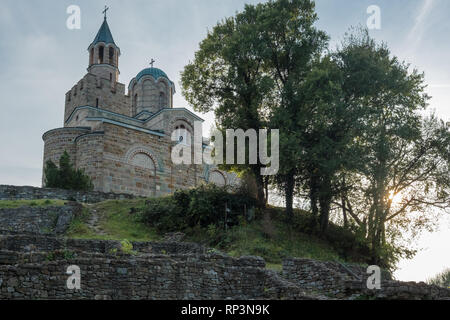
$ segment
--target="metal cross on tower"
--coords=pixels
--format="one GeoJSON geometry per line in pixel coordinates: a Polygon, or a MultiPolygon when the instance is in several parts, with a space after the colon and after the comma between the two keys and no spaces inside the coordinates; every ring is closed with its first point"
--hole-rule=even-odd
{"type": "Polygon", "coordinates": [[[107,16],[107,12],[109,9],[110,8],[105,5],[105,8],[102,12],[104,15],[105,20],[107,16]]]}
{"type": "Polygon", "coordinates": [[[152,57],[150,64],[153,69],[153,66],[155,62],[155,61],[152,57]]]}

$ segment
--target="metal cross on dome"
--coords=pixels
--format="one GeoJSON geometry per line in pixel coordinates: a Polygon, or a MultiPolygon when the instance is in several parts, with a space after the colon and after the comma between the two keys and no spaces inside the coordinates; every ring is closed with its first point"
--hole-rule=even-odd
{"type": "Polygon", "coordinates": [[[150,64],[153,69],[153,66],[156,61],[152,58],[150,64]]]}
{"type": "Polygon", "coordinates": [[[105,8],[102,12],[104,15],[105,20],[107,16],[107,12],[109,9],[110,8],[105,5],[105,8]]]}

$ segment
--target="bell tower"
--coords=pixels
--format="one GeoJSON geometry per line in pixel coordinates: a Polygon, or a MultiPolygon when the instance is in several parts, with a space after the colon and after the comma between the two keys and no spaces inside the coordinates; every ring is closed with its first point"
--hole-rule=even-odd
{"type": "Polygon", "coordinates": [[[112,84],[117,83],[120,72],[118,67],[119,65],[120,48],[115,43],[107,21],[106,13],[108,9],[106,6],[104,12],[104,20],[94,40],[90,45],[88,49],[89,55],[89,66],[87,70],[90,73],[105,79],[109,79],[112,84]]]}

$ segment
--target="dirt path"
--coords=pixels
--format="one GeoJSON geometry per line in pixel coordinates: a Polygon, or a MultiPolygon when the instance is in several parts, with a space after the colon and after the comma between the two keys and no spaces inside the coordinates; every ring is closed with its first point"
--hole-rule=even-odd
{"type": "Polygon", "coordinates": [[[88,204],[87,206],[90,212],[90,217],[88,221],[87,222],[88,227],[95,233],[98,235],[106,235],[106,234],[102,228],[100,222],[101,217],[97,210],[93,209],[92,207],[93,205],[92,204],[88,204]]]}

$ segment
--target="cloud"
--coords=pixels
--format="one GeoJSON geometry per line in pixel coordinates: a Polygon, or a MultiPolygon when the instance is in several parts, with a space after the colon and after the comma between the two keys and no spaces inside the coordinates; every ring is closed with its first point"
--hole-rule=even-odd
{"type": "Polygon", "coordinates": [[[415,50],[420,43],[425,33],[427,28],[426,21],[433,9],[436,4],[437,0],[424,0],[422,5],[417,16],[416,15],[415,23],[408,35],[408,42],[410,43],[410,47],[415,50]]]}

